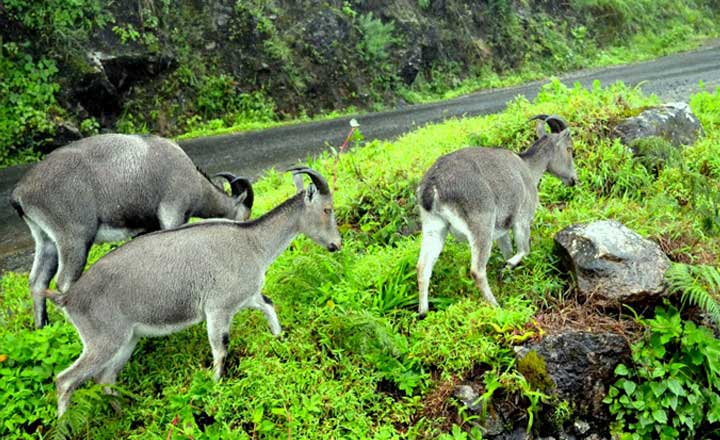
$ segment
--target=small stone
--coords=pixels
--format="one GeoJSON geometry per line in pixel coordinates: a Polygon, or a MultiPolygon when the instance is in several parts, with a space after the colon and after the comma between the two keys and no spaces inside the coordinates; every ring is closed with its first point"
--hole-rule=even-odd
{"type": "Polygon", "coordinates": [[[467,385],[457,385],[454,391],[454,397],[461,401],[466,407],[472,411],[478,411],[483,407],[478,400],[480,396],[471,386],[467,385]]]}
{"type": "Polygon", "coordinates": [[[590,430],[590,424],[583,420],[576,420],[573,425],[576,431],[581,434],[584,434],[590,430]]]}

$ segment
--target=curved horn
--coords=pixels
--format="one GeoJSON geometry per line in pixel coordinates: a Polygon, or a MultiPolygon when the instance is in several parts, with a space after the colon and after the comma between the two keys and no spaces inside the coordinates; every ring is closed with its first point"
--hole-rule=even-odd
{"type": "Polygon", "coordinates": [[[295,175],[302,173],[308,175],[318,190],[320,194],[325,195],[330,194],[330,190],[328,184],[322,175],[316,171],[310,168],[306,167],[299,166],[287,169],[295,175]]]}
{"type": "Polygon", "coordinates": [[[213,178],[218,177],[222,177],[226,179],[229,183],[230,182],[238,177],[232,174],[233,173],[225,172],[221,172],[216,174],[215,174],[212,176],[213,178]]]}
{"type": "Polygon", "coordinates": [[[558,133],[568,128],[568,124],[564,119],[557,115],[548,115],[540,114],[529,119],[528,122],[538,119],[545,121],[550,127],[552,133],[558,133]]]}
{"type": "Polygon", "coordinates": [[[555,133],[559,133],[568,128],[568,124],[564,119],[557,115],[552,115],[545,119],[545,122],[551,127],[551,132],[555,133]]]}
{"type": "Polygon", "coordinates": [[[254,199],[254,194],[250,180],[244,177],[235,177],[230,183],[231,188],[233,197],[236,197],[240,195],[244,192],[248,193],[242,203],[248,208],[252,208],[254,199]]]}

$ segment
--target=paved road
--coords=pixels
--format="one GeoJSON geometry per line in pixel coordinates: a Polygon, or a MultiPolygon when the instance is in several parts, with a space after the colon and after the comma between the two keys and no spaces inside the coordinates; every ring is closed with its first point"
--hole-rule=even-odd
{"type": "MultiPolygon", "coordinates": [[[[226,170],[255,178],[270,166],[283,167],[322,151],[329,145],[337,146],[341,144],[349,128],[350,116],[333,120],[274,128],[262,131],[195,139],[185,141],[180,144],[198,165],[210,173],[226,170]]],[[[568,85],[578,82],[589,88],[595,79],[606,85],[621,80],[630,85],[639,85],[646,93],[655,93],[664,101],[686,100],[697,90],[699,81],[703,81],[709,90],[720,86],[720,41],[716,41],[697,51],[665,57],[653,61],[630,65],[581,71],[560,78],[568,85]]],[[[501,111],[509,100],[518,95],[532,99],[545,81],[538,81],[522,86],[481,92],[448,101],[422,105],[406,106],[392,111],[356,116],[366,139],[391,139],[418,126],[452,117],[481,115],[501,111]]],[[[28,270],[32,262],[32,239],[28,230],[9,205],[8,198],[13,186],[29,166],[19,166],[0,170],[0,273],[4,270],[28,270]]]]}

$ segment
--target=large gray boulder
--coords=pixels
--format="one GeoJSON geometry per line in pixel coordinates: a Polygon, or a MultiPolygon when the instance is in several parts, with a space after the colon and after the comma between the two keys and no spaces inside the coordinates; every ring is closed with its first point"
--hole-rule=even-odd
{"type": "Polygon", "coordinates": [[[610,220],[603,220],[585,224],[573,225],[557,233],[555,237],[555,247],[563,263],[572,273],[580,293],[587,298],[592,297],[600,302],[609,305],[634,303],[666,294],[664,275],[670,265],[670,261],[657,244],[643,237],[616,221],[610,220]]]}
{"type": "Polygon", "coordinates": [[[620,138],[621,142],[629,147],[633,146],[634,141],[650,137],[660,137],[666,140],[676,147],[693,144],[703,132],[701,124],[687,103],[677,102],[651,108],[642,112],[637,116],[628,118],[613,129],[612,136],[620,138]]]}

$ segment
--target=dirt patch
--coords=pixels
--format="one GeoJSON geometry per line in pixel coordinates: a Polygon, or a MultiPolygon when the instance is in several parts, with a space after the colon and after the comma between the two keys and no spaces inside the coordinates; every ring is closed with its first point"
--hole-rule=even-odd
{"type": "MultiPolygon", "coordinates": [[[[527,324],[528,330],[541,329],[545,335],[538,335],[538,339],[548,335],[554,335],[569,331],[583,331],[595,333],[613,332],[625,336],[629,342],[637,339],[642,331],[642,327],[633,319],[626,317],[632,311],[619,307],[609,310],[602,302],[591,297],[581,302],[575,293],[572,296],[559,301],[537,314],[533,322],[527,324]]],[[[640,315],[646,310],[635,309],[640,315]]]]}
{"type": "MultiPolygon", "coordinates": [[[[460,378],[454,377],[448,380],[440,381],[433,391],[427,394],[423,402],[423,409],[417,415],[417,420],[413,420],[413,424],[422,418],[433,421],[437,423],[436,428],[443,432],[450,432],[453,424],[462,425],[462,421],[457,408],[453,403],[452,397],[455,389],[461,382],[460,378]]],[[[440,379],[433,377],[434,382],[440,379]]]]}
{"type": "Polygon", "coordinates": [[[718,261],[719,256],[704,248],[703,244],[696,238],[683,235],[675,238],[665,234],[653,239],[660,247],[663,252],[674,262],[688,264],[700,264],[711,265],[718,261]]]}

